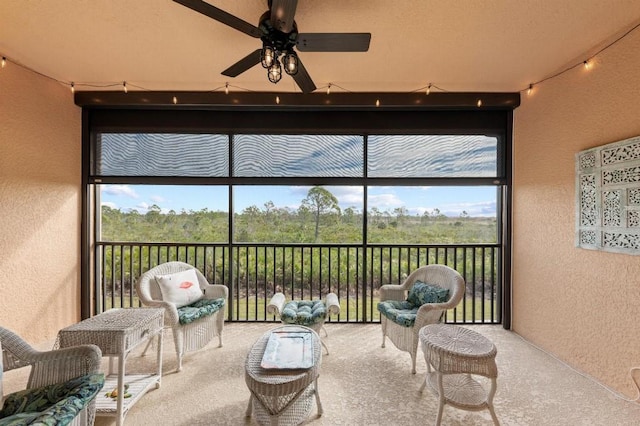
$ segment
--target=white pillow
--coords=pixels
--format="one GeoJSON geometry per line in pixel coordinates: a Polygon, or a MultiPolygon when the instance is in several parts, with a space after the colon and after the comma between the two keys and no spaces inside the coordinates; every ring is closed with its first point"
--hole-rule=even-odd
{"type": "Polygon", "coordinates": [[[199,285],[198,278],[195,269],[188,270],[166,275],[155,276],[155,278],[160,288],[164,300],[175,304],[177,308],[194,303],[203,297],[203,293],[199,285]]]}

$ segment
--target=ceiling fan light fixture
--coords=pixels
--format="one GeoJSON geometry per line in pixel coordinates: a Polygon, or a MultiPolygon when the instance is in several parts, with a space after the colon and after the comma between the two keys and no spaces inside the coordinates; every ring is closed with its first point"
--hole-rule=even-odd
{"type": "Polygon", "coordinates": [[[282,68],[280,63],[277,58],[275,58],[273,64],[268,68],[268,72],[267,73],[269,81],[275,84],[279,82],[282,77],[282,68]]]}
{"type": "Polygon", "coordinates": [[[295,75],[298,71],[298,65],[299,63],[297,55],[294,51],[287,51],[283,58],[283,63],[286,73],[290,75],[295,75]]]}
{"type": "Polygon", "coordinates": [[[272,45],[271,47],[269,44],[265,43],[263,46],[261,53],[261,63],[262,67],[266,69],[270,67],[274,64],[274,60],[276,59],[276,52],[272,45]]]}
{"type": "Polygon", "coordinates": [[[295,18],[298,0],[268,0],[268,10],[261,15],[257,26],[212,5],[204,0],[172,0],[181,5],[252,37],[260,40],[262,45],[220,73],[226,77],[236,77],[259,63],[267,72],[268,79],[275,84],[282,78],[282,65],[287,74],[292,76],[295,83],[303,93],[313,93],[317,88],[296,51],[309,52],[368,52],[371,39],[371,33],[299,33],[295,18]]]}

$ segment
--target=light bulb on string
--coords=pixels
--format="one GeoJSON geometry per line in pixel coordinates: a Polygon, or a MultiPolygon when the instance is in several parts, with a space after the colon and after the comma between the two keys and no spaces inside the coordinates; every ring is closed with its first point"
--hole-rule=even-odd
{"type": "Polygon", "coordinates": [[[128,93],[127,84],[126,86],[126,81],[123,81],[123,89],[124,93],[128,93]]]}
{"type": "Polygon", "coordinates": [[[533,90],[533,84],[530,84],[527,90],[527,95],[531,95],[531,94],[533,90]]]}
{"type": "Polygon", "coordinates": [[[229,93],[229,86],[228,82],[226,83],[225,84],[225,94],[228,95],[229,93]]]}
{"type": "Polygon", "coordinates": [[[377,99],[375,104],[377,108],[378,107],[380,106],[380,101],[381,100],[377,99]]]}
{"type": "Polygon", "coordinates": [[[6,64],[6,57],[3,56],[2,59],[1,64],[1,68],[5,68],[6,64]]]}
{"type": "Polygon", "coordinates": [[[173,100],[172,98],[173,104],[177,104],[178,101],[176,96],[173,96],[173,100]]]}
{"type": "Polygon", "coordinates": [[[71,93],[73,94],[75,93],[75,89],[74,84],[75,83],[71,82],[70,87],[71,93]]]}
{"type": "Polygon", "coordinates": [[[276,104],[280,104],[280,100],[279,96],[276,96],[275,100],[276,102],[276,104]]]}
{"type": "Polygon", "coordinates": [[[480,99],[478,99],[477,103],[477,107],[481,107],[482,105],[482,100],[480,99]]]}
{"type": "Polygon", "coordinates": [[[432,84],[430,82],[428,85],[425,93],[427,94],[425,95],[429,95],[431,91],[432,84]]]}
{"type": "Polygon", "coordinates": [[[588,70],[591,68],[591,62],[590,64],[589,60],[585,60],[583,63],[585,69],[588,70]]]}
{"type": "Polygon", "coordinates": [[[331,83],[329,83],[327,87],[327,91],[326,93],[328,96],[331,92],[331,83]]]}

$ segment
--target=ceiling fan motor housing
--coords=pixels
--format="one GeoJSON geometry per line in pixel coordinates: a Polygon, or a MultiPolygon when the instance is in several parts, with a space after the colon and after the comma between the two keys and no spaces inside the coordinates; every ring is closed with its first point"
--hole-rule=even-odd
{"type": "Polygon", "coordinates": [[[287,51],[292,51],[296,44],[298,37],[298,32],[297,25],[294,20],[292,25],[292,29],[289,33],[285,33],[277,29],[272,25],[271,18],[271,11],[266,11],[260,18],[259,28],[263,33],[261,40],[266,43],[272,46],[277,52],[281,53],[287,51]]]}

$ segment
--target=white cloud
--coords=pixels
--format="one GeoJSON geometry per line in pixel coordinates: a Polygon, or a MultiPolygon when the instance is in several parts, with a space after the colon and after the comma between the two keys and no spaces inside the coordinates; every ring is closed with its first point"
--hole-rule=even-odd
{"type": "Polygon", "coordinates": [[[481,201],[483,202],[467,203],[462,203],[443,205],[440,209],[443,214],[452,217],[459,216],[463,211],[467,212],[470,217],[495,217],[496,213],[496,203],[493,201],[481,201]]]}
{"type": "Polygon", "coordinates": [[[344,207],[349,207],[353,206],[360,207],[363,205],[363,187],[350,187],[331,187],[330,190],[337,198],[340,205],[344,207]]]}
{"type": "Polygon", "coordinates": [[[385,194],[369,195],[368,200],[369,208],[375,207],[382,210],[392,208],[403,206],[404,204],[401,199],[400,199],[394,194],[388,193],[390,194],[385,194]]]}
{"type": "Polygon", "coordinates": [[[135,199],[139,198],[138,194],[136,193],[134,189],[127,185],[106,185],[102,187],[101,191],[107,194],[115,196],[124,196],[135,199]]]}

